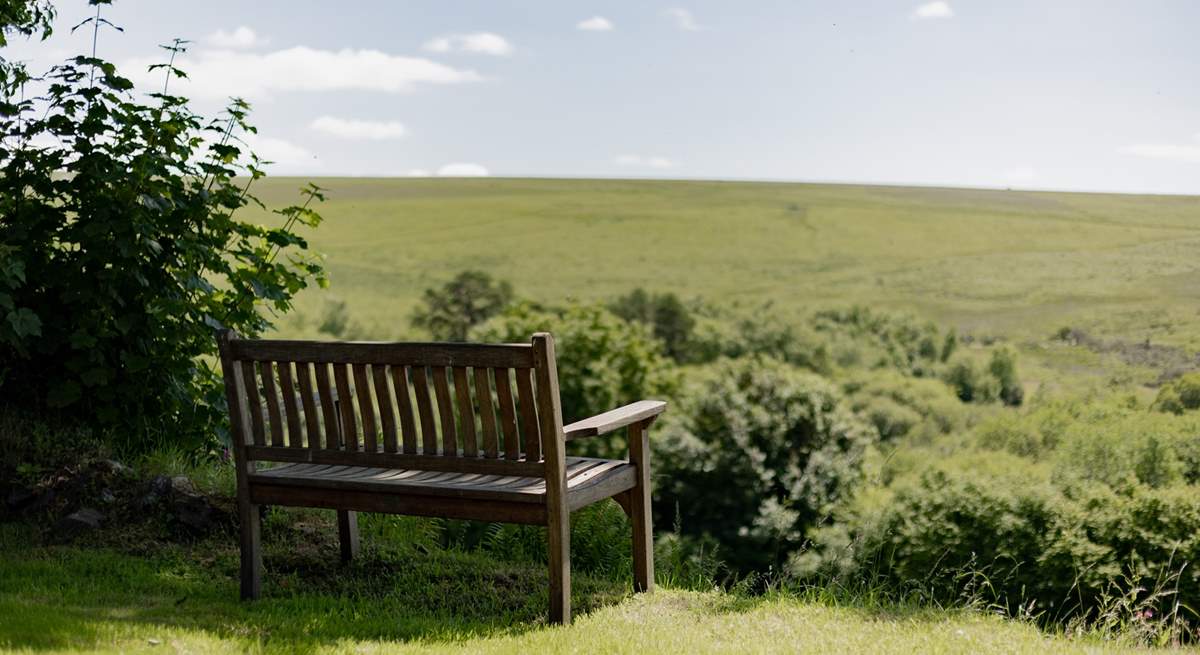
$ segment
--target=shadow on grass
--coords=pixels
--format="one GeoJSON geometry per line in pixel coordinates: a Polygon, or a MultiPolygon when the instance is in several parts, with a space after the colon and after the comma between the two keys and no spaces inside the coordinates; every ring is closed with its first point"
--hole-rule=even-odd
{"type": "MultiPolygon", "coordinates": [[[[338,563],[336,545],[315,534],[306,540],[291,530],[266,544],[264,598],[250,603],[238,602],[238,555],[230,540],[213,540],[185,546],[165,545],[138,551],[102,546],[42,546],[32,529],[2,526],[0,569],[0,647],[33,650],[89,649],[126,640],[182,631],[231,642],[237,648],[305,652],[346,640],[454,642],[474,637],[524,633],[545,626],[548,608],[546,568],[533,564],[505,564],[478,554],[413,548],[386,549],[364,544],[363,556],[348,566],[338,563]]],[[[629,593],[629,582],[577,574],[572,599],[578,615],[617,602],[629,593]]]]}

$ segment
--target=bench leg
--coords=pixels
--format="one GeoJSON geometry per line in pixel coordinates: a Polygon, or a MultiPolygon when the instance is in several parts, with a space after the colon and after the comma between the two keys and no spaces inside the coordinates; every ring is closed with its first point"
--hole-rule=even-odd
{"type": "Polygon", "coordinates": [[[261,597],[262,561],[261,528],[260,506],[239,499],[240,543],[240,597],[244,600],[254,600],[261,597]]]}
{"type": "Polygon", "coordinates": [[[550,624],[569,624],[571,620],[571,584],[569,513],[564,507],[561,511],[552,511],[548,527],[548,539],[550,603],[549,620],[550,624]]]}
{"type": "Polygon", "coordinates": [[[645,424],[634,424],[629,427],[630,453],[630,461],[637,467],[637,485],[628,492],[628,512],[632,522],[633,544],[634,588],[635,592],[648,592],[654,589],[654,547],[651,512],[650,471],[648,435],[645,424]]]}
{"type": "Polygon", "coordinates": [[[360,545],[357,517],[357,512],[344,510],[337,510],[338,528],[341,558],[342,562],[349,562],[358,557],[360,545]]]}

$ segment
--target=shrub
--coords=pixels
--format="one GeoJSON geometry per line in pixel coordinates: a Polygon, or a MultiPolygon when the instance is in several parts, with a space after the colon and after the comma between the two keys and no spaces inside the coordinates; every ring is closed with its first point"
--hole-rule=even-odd
{"type": "MultiPolygon", "coordinates": [[[[551,332],[555,337],[564,420],[568,422],[584,418],[642,399],[672,397],[679,383],[674,364],[661,353],[660,344],[642,323],[627,323],[600,306],[573,305],[564,309],[548,310],[522,303],[472,331],[471,339],[481,341],[527,342],[532,334],[541,331],[551,332]]],[[[580,449],[596,454],[613,454],[621,451],[623,439],[615,435],[610,440],[590,439],[580,443],[580,449]]]]}
{"type": "Polygon", "coordinates": [[[477,271],[463,271],[441,287],[427,289],[424,293],[422,305],[415,311],[412,322],[415,327],[426,329],[434,339],[457,342],[465,341],[469,330],[501,312],[513,299],[513,290],[507,281],[494,282],[488,273],[477,271]]]}
{"type": "MultiPolygon", "coordinates": [[[[8,401],[48,409],[106,428],[119,428],[127,441],[145,442],[149,434],[160,434],[194,447],[208,444],[225,423],[224,399],[211,357],[216,351],[215,331],[226,326],[253,337],[270,326],[270,314],[289,311],[293,296],[315,279],[323,283],[323,269],[296,228],[317,225],[321,218],[309,205],[323,198],[317,186],[304,188],[305,204],[278,210],[278,227],[266,227],[239,220],[237,210],[257,201],[249,190],[263,176],[258,159],[239,146],[238,135],[255,130],[247,121],[248,105],[235,98],[220,119],[206,119],[189,109],[188,99],[168,93],[170,79],[184,74],[170,63],[182,48],[178,42],[167,48],[172,59],[161,67],[164,87],[145,104],[132,94],[133,84],[110,63],[94,57],[74,57],[33,81],[21,69],[6,68],[0,107],[0,271],[0,371],[8,401]],[[49,84],[44,95],[27,100],[21,92],[25,82],[49,84]]],[[[95,30],[107,21],[89,17],[95,30]]]]}
{"type": "Polygon", "coordinates": [[[654,442],[657,483],[655,518],[659,525],[670,524],[678,517],[682,535],[696,539],[711,539],[720,546],[722,556],[740,570],[761,570],[781,562],[803,542],[805,530],[828,512],[859,478],[864,454],[877,438],[874,431],[849,410],[836,387],[824,378],[769,359],[747,359],[722,362],[690,393],[669,428],[654,442]]]}
{"type": "Polygon", "coordinates": [[[816,312],[812,318],[812,324],[818,332],[832,334],[844,334],[870,345],[881,353],[880,361],[869,363],[874,366],[888,366],[909,374],[921,376],[931,375],[939,364],[947,360],[957,347],[957,337],[952,329],[943,335],[934,323],[920,320],[905,314],[890,314],[878,312],[859,305],[846,309],[835,309],[816,312]]]}
{"type": "Polygon", "coordinates": [[[896,371],[874,371],[852,377],[841,385],[849,396],[852,409],[875,424],[883,440],[893,440],[907,435],[919,433],[924,440],[965,428],[967,423],[967,411],[949,386],[939,380],[907,377],[896,371]]]}
{"type": "Polygon", "coordinates": [[[692,338],[696,321],[680,299],[673,293],[649,293],[639,287],[627,295],[619,298],[608,307],[613,313],[627,321],[639,321],[651,326],[655,336],[663,342],[666,354],[676,361],[682,363],[695,360],[697,354],[692,352],[692,338]]]}
{"type": "Polygon", "coordinates": [[[1179,414],[1189,410],[1200,409],[1200,373],[1190,373],[1180,377],[1173,381],[1166,384],[1161,387],[1154,403],[1154,408],[1161,411],[1179,414]]]}

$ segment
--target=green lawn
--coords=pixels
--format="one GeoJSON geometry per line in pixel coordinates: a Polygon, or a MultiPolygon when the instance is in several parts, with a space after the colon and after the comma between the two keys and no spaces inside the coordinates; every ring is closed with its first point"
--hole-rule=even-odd
{"type": "Polygon", "coordinates": [[[805,600],[776,594],[752,599],[727,593],[662,589],[651,595],[631,596],[625,583],[577,575],[575,602],[583,608],[571,627],[549,627],[543,622],[545,573],[540,567],[501,564],[476,555],[450,552],[389,552],[373,543],[362,560],[348,569],[336,564],[332,546],[321,552],[280,534],[268,544],[266,597],[248,605],[236,600],[236,556],[231,539],[188,546],[131,545],[78,547],[37,545],[29,531],[10,526],[0,529],[5,556],[0,561],[0,649],[9,652],[371,653],[376,652],[566,653],[844,652],[931,653],[1072,653],[1127,652],[1130,648],[1088,636],[1069,639],[1044,635],[1031,626],[980,612],[923,609],[875,602],[805,600]]]}
{"type": "MultiPolygon", "coordinates": [[[[383,338],[408,334],[408,317],[421,292],[464,268],[479,268],[512,281],[520,295],[545,302],[612,297],[639,285],[749,308],[768,301],[784,313],[820,305],[856,302],[914,311],[971,332],[1041,339],[1063,324],[1082,327],[1101,335],[1200,348],[1200,331],[1191,327],[1200,293],[1200,198],[838,185],[703,182],[498,179],[328,179],[319,180],[331,198],[321,209],[328,221],[311,235],[314,247],[327,254],[333,288],[301,296],[301,319],[284,321],[284,332],[305,333],[328,295],[344,299],[367,334],[383,338]]],[[[265,180],[257,190],[270,206],[293,202],[300,179],[265,180]]]]}

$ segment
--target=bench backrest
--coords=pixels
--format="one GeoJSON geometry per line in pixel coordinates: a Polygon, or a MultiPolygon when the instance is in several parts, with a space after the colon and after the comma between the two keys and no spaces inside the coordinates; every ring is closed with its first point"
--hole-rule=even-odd
{"type": "Polygon", "coordinates": [[[562,424],[553,343],[549,334],[536,334],[530,344],[459,344],[245,340],[227,332],[221,335],[220,348],[236,454],[241,461],[301,462],[517,475],[545,476],[544,453],[562,453],[562,424]]]}

